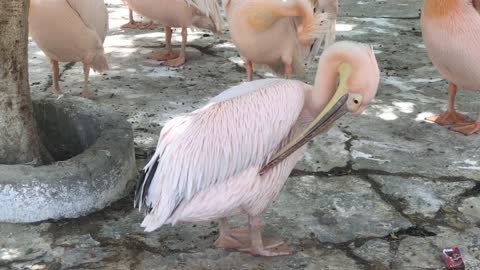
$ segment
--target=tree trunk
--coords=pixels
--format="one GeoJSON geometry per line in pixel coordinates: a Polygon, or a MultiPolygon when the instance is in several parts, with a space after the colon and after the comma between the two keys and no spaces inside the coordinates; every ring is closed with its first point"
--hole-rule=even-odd
{"type": "Polygon", "coordinates": [[[29,163],[38,164],[42,162],[41,155],[41,143],[33,116],[33,111],[30,94],[28,76],[28,18],[29,0],[0,0],[0,164],[16,164],[29,163]]]}

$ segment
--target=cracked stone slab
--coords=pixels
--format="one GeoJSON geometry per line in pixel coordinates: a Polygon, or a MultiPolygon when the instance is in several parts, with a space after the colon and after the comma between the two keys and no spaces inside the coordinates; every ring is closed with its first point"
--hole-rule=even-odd
{"type": "Polygon", "coordinates": [[[444,269],[444,265],[441,256],[442,249],[454,246],[459,247],[465,262],[465,269],[480,269],[480,228],[473,228],[458,232],[445,227],[439,227],[439,233],[434,237],[428,237],[424,238],[416,237],[408,237],[401,241],[393,263],[393,270],[408,269],[444,269]]]}
{"type": "Polygon", "coordinates": [[[387,176],[381,175],[370,175],[371,178],[382,186],[381,191],[392,196],[405,206],[404,213],[408,215],[417,214],[431,218],[439,211],[442,206],[449,204],[456,200],[459,195],[472,188],[475,186],[475,182],[470,181],[454,182],[448,182],[436,181],[423,178],[415,177],[387,176]]]}
{"type": "MultiPolygon", "coordinates": [[[[472,137],[468,137],[449,131],[443,127],[417,123],[412,119],[405,118],[388,124],[371,125],[368,129],[363,129],[361,138],[352,142],[353,170],[372,170],[385,171],[391,173],[409,173],[427,177],[441,177],[446,179],[458,177],[480,181],[476,160],[480,160],[480,153],[475,145],[480,146],[480,141],[472,137]],[[448,147],[444,146],[448,141],[448,147]]],[[[367,115],[351,125],[365,125],[375,117],[367,115]]]]}
{"type": "Polygon", "coordinates": [[[345,252],[336,250],[320,250],[310,249],[288,257],[275,257],[267,260],[257,257],[253,257],[244,253],[231,253],[219,252],[212,249],[207,249],[200,253],[185,253],[163,257],[149,252],[145,252],[136,257],[140,260],[139,269],[147,270],[168,269],[190,269],[194,270],[207,269],[212,270],[235,269],[277,269],[282,270],[291,269],[322,270],[357,270],[364,269],[363,266],[359,265],[352,259],[346,256],[345,252]]]}
{"type": "MultiPolygon", "coordinates": [[[[282,224],[277,223],[275,218],[268,215],[264,220],[264,233],[286,237],[293,252],[290,256],[275,257],[268,260],[260,257],[253,257],[248,254],[229,250],[215,249],[213,244],[218,235],[217,224],[179,224],[175,226],[165,226],[151,233],[145,233],[139,225],[143,216],[134,209],[126,215],[118,219],[114,219],[104,222],[96,237],[101,241],[112,244],[111,249],[117,247],[134,249],[140,253],[134,256],[133,260],[138,262],[138,269],[226,269],[353,269],[364,269],[342,251],[322,249],[297,243],[302,239],[292,239],[296,234],[280,235],[282,224]]],[[[237,219],[231,223],[237,227],[241,222],[237,219]]],[[[109,262],[110,267],[118,262],[109,262]]],[[[307,235],[299,235],[303,238],[307,235]]]]}
{"type": "Polygon", "coordinates": [[[412,224],[398,213],[394,208],[385,202],[381,198],[373,189],[370,183],[366,182],[355,176],[329,177],[302,176],[290,178],[284,189],[268,212],[267,217],[276,216],[275,220],[288,219],[294,222],[283,223],[283,231],[287,231],[300,238],[312,234],[321,242],[341,243],[361,237],[382,237],[393,231],[410,227],[412,224]]]}
{"type": "Polygon", "coordinates": [[[51,252],[51,248],[49,242],[52,240],[47,237],[42,237],[42,233],[46,230],[46,226],[28,226],[16,224],[4,223],[0,223],[0,229],[1,233],[0,242],[0,263],[8,263],[20,261],[31,261],[43,256],[49,252],[51,252]]]}
{"type": "Polygon", "coordinates": [[[339,8],[340,16],[365,17],[389,17],[414,18],[418,18],[419,14],[419,10],[421,7],[421,1],[403,0],[399,0],[392,2],[385,0],[368,1],[348,0],[340,0],[339,3],[339,8]]]}
{"type": "Polygon", "coordinates": [[[85,234],[87,235],[65,235],[55,240],[54,244],[57,246],[68,247],[75,247],[84,248],[95,247],[100,245],[100,243],[93,239],[90,234],[85,234]]]}
{"type": "Polygon", "coordinates": [[[311,263],[307,265],[304,269],[309,270],[355,270],[365,269],[364,266],[358,264],[351,258],[346,255],[345,252],[337,250],[323,250],[319,251],[313,251],[312,257],[317,259],[311,263]]]}
{"type": "Polygon", "coordinates": [[[368,241],[358,248],[354,249],[353,253],[357,256],[380,268],[381,267],[389,270],[390,265],[392,261],[392,253],[390,248],[390,244],[388,241],[380,239],[376,239],[368,241]]]}
{"type": "Polygon", "coordinates": [[[305,153],[304,158],[295,168],[299,170],[314,172],[327,172],[336,167],[345,167],[350,159],[350,154],[346,149],[346,143],[352,138],[343,132],[337,127],[333,127],[326,133],[318,136],[308,143],[307,149],[305,153]]]}

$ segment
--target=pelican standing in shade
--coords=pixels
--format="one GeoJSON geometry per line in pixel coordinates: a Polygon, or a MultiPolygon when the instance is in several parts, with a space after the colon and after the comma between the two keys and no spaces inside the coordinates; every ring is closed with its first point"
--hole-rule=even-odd
{"type": "Polygon", "coordinates": [[[179,222],[197,222],[215,220],[220,220],[219,237],[215,246],[222,248],[233,248],[263,256],[288,255],[289,251],[285,241],[266,238],[262,238],[260,228],[260,215],[277,196],[295,165],[302,158],[307,141],[325,130],[347,111],[360,114],[375,96],[379,81],[379,69],[372,49],[364,44],[349,42],[338,42],[328,48],[321,56],[314,87],[298,81],[281,79],[266,79],[249,82],[230,88],[212,99],[206,106],[193,112],[170,120],[162,130],[155,154],[144,169],[143,180],[138,184],[134,204],[148,214],[141,225],[150,232],[166,224],[175,224],[179,222]],[[239,214],[248,214],[249,227],[242,229],[228,229],[227,217],[239,214]]]}
{"type": "Polygon", "coordinates": [[[244,60],[247,74],[247,80],[252,80],[253,70],[253,64],[266,65],[276,74],[284,74],[285,78],[290,78],[292,74],[303,74],[305,60],[311,61],[316,55],[321,45],[325,39],[325,48],[335,41],[335,24],[338,11],[338,0],[287,0],[283,1],[273,0],[223,0],[232,40],[244,60]]]}
{"type": "Polygon", "coordinates": [[[470,135],[480,131],[480,113],[475,121],[468,121],[466,116],[455,111],[455,98],[458,87],[468,90],[480,91],[480,0],[425,0],[422,12],[421,21],[423,38],[430,58],[437,70],[449,83],[448,109],[446,112],[428,117],[427,120],[433,121],[441,125],[451,125],[450,129],[462,133],[466,135],[470,135]]]}
{"type": "Polygon", "coordinates": [[[83,63],[84,81],[82,96],[89,97],[88,83],[90,68],[98,72],[102,72],[108,69],[108,65],[104,53],[103,43],[108,30],[108,15],[106,7],[102,0],[30,0],[29,21],[29,29],[32,37],[39,47],[50,60],[53,76],[53,90],[55,94],[62,94],[59,84],[59,62],[65,62],[80,61],[83,63]]]}
{"type": "Polygon", "coordinates": [[[221,17],[219,7],[216,0],[125,0],[129,7],[139,14],[153,20],[161,22],[164,26],[166,43],[165,50],[150,56],[149,58],[160,61],[164,61],[163,65],[175,67],[184,64],[186,59],[187,28],[191,26],[209,30],[217,34],[221,32],[221,17]],[[173,50],[171,45],[172,33],[172,27],[181,27],[182,43],[180,53],[173,50]]]}

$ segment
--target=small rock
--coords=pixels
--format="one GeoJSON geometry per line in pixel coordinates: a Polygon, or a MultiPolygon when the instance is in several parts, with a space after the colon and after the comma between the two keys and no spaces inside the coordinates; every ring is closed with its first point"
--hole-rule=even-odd
{"type": "Polygon", "coordinates": [[[466,219],[473,223],[479,223],[480,221],[480,197],[471,197],[473,198],[468,198],[463,201],[461,205],[458,209],[461,213],[462,212],[466,219]]]}

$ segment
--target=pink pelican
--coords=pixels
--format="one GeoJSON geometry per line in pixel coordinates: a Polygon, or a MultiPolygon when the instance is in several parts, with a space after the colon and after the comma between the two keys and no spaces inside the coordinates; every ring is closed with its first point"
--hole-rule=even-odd
{"type": "Polygon", "coordinates": [[[317,134],[327,129],[335,120],[348,111],[360,114],[375,96],[379,81],[379,69],[372,49],[367,45],[343,41],[331,46],[321,55],[314,87],[298,81],[281,79],[268,79],[249,82],[230,88],[212,99],[206,106],[191,113],[174,118],[165,125],[161,132],[156,152],[145,168],[143,179],[137,187],[135,205],[147,213],[142,225],[146,231],[152,231],[166,224],[220,220],[219,236],[215,246],[223,248],[234,248],[257,255],[270,256],[289,254],[288,246],[283,242],[261,237],[260,215],[277,196],[295,165],[303,156],[306,142],[317,134]],[[227,227],[227,217],[240,214],[248,215],[249,227],[245,229],[232,229],[227,227]]]}
{"type": "Polygon", "coordinates": [[[252,80],[253,64],[269,67],[275,74],[284,74],[286,78],[290,78],[292,74],[302,74],[304,70],[304,61],[314,59],[325,37],[325,46],[331,45],[335,38],[335,24],[338,11],[338,0],[286,0],[282,1],[274,0],[223,0],[232,40],[244,60],[247,74],[247,80],[252,80]]]}
{"type": "Polygon", "coordinates": [[[466,135],[470,135],[480,131],[480,113],[475,121],[468,121],[466,116],[455,111],[455,98],[458,87],[469,90],[480,91],[480,67],[479,63],[480,55],[480,0],[425,0],[422,13],[421,20],[423,38],[430,58],[436,68],[443,78],[449,81],[448,111],[426,118],[441,125],[452,125],[449,129],[462,133],[466,135]]]}
{"type": "Polygon", "coordinates": [[[160,61],[164,61],[163,65],[175,67],[184,64],[186,60],[187,27],[194,26],[200,28],[207,29],[217,34],[221,31],[221,17],[219,7],[216,0],[125,0],[129,7],[138,13],[153,20],[161,22],[164,26],[165,30],[166,46],[164,50],[148,57],[160,61]],[[172,27],[181,27],[182,41],[182,45],[180,53],[172,49],[171,45],[172,31],[172,27]]]}
{"type": "Polygon", "coordinates": [[[53,87],[54,93],[59,95],[62,93],[59,84],[59,61],[63,62],[80,61],[83,63],[84,81],[82,96],[89,97],[88,83],[89,73],[91,68],[98,72],[102,72],[108,69],[108,65],[104,53],[103,43],[108,30],[108,15],[106,7],[102,0],[31,0],[29,14],[29,29],[32,37],[40,48],[50,60],[53,74],[53,87]]]}

